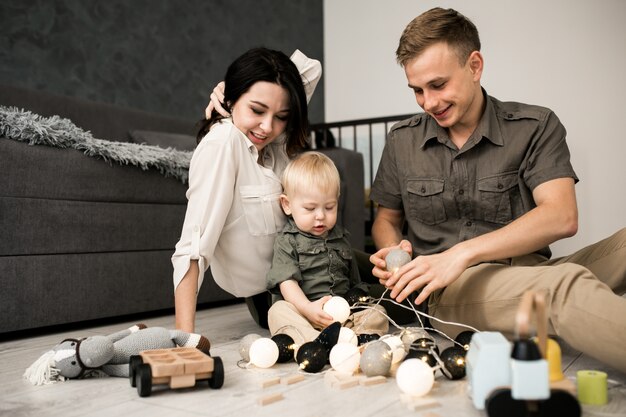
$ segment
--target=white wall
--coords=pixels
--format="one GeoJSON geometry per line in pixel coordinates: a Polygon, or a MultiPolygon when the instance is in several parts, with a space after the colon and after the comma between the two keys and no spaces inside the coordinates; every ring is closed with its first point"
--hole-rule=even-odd
{"type": "Polygon", "coordinates": [[[626,175],[626,133],[619,128],[626,119],[626,10],[626,2],[622,0],[589,1],[585,0],[516,1],[488,0],[463,1],[373,0],[324,0],[325,117],[327,122],[416,112],[420,110],[407,86],[403,71],[395,62],[395,52],[400,35],[406,24],[419,14],[435,6],[455,8],[478,25],[486,67],[481,82],[490,95],[505,101],[510,100],[542,105],[553,109],[567,129],[572,161],[580,180],[576,188],[579,204],[579,233],[574,237],[552,245],[555,255],[561,255],[603,238],[626,225],[626,194],[623,186],[626,175]]]}

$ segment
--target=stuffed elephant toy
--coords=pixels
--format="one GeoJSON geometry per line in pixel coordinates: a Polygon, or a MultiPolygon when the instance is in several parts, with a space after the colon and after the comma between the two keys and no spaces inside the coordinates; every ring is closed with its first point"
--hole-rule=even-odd
{"type": "Polygon", "coordinates": [[[128,377],[130,357],[138,354],[144,350],[180,347],[195,347],[209,355],[210,341],[202,335],[157,327],[148,328],[140,324],[107,336],[98,335],[80,339],[66,339],[52,349],[44,354],[26,370],[23,376],[35,385],[39,385],[76,378],[83,378],[103,373],[110,376],[128,377]]]}

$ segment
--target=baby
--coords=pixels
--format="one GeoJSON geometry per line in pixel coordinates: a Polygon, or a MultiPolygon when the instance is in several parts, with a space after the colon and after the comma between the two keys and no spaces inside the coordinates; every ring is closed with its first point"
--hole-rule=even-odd
{"type": "MultiPolygon", "coordinates": [[[[273,295],[274,302],[268,313],[269,328],[272,334],[280,331],[289,334],[297,342],[304,342],[316,339],[321,330],[333,323],[333,318],[323,310],[323,305],[334,295],[345,296],[348,291],[359,288],[367,292],[367,284],[361,282],[357,267],[345,229],[336,224],[340,190],[340,176],[332,160],[320,152],[305,152],[289,163],[283,174],[282,181],[284,190],[280,198],[282,209],[290,217],[286,225],[275,241],[272,265],[267,277],[267,287],[273,295]]],[[[343,326],[352,328],[356,334],[376,334],[380,336],[387,333],[389,325],[383,307],[377,306],[377,310],[367,309],[352,313],[343,326]]]]}

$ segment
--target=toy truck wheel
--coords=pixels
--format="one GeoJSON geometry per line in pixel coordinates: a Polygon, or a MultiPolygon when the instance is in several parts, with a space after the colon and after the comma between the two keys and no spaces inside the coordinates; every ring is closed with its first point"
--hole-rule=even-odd
{"type": "Polygon", "coordinates": [[[213,357],[214,365],[212,376],[208,381],[209,385],[212,389],[218,389],[222,387],[224,382],[224,370],[223,363],[220,357],[213,357]]]}
{"type": "Polygon", "coordinates": [[[141,356],[137,355],[133,355],[130,357],[129,364],[129,378],[131,386],[132,387],[136,387],[135,377],[136,373],[136,370],[139,365],[143,364],[143,360],[141,356]]]}
{"type": "Polygon", "coordinates": [[[146,397],[151,395],[152,383],[152,373],[151,368],[149,364],[141,364],[136,367],[135,381],[138,393],[140,397],[146,397]]]}

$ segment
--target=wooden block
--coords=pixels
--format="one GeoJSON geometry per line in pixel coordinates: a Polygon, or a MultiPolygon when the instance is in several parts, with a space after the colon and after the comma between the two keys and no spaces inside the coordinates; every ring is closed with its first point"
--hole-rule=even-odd
{"type": "Polygon", "coordinates": [[[261,388],[267,388],[271,386],[276,385],[280,383],[280,377],[273,377],[275,378],[270,378],[265,380],[261,382],[261,388]]]}
{"type": "Polygon", "coordinates": [[[443,416],[438,413],[434,412],[429,412],[422,414],[422,417],[441,417],[443,416]]]}
{"type": "Polygon", "coordinates": [[[431,398],[418,398],[408,403],[409,409],[413,411],[420,411],[432,408],[436,408],[442,406],[439,402],[431,398]]]}
{"type": "Polygon", "coordinates": [[[387,382],[387,378],[384,376],[381,375],[377,376],[364,378],[359,381],[360,385],[367,386],[375,385],[387,382]]]}
{"type": "Polygon", "coordinates": [[[268,395],[257,399],[257,403],[262,406],[268,405],[281,400],[285,398],[284,397],[282,393],[275,393],[268,395]]]}
{"type": "Polygon", "coordinates": [[[280,383],[283,385],[289,385],[297,383],[302,381],[305,379],[304,375],[300,374],[293,374],[288,376],[287,376],[280,379],[280,383]]]}
{"type": "Polygon", "coordinates": [[[358,385],[359,383],[359,379],[357,378],[353,378],[351,379],[339,380],[339,381],[334,384],[333,383],[333,388],[339,389],[341,390],[351,388],[358,385]]]}

